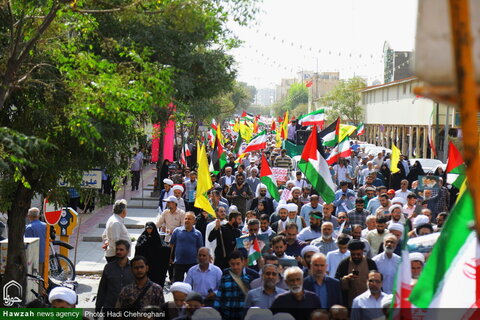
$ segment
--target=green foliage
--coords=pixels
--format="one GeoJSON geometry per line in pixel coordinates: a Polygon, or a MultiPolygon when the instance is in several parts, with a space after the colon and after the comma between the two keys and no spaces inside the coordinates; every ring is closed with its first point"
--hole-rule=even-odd
{"type": "Polygon", "coordinates": [[[299,105],[308,103],[308,88],[302,83],[295,83],[290,86],[288,91],[287,96],[283,99],[274,103],[273,108],[274,112],[276,116],[281,116],[287,111],[291,111],[297,108],[299,105]]]}
{"type": "Polygon", "coordinates": [[[363,109],[360,104],[361,98],[360,90],[366,87],[365,80],[359,77],[355,77],[348,80],[341,80],[337,86],[321,99],[322,104],[330,108],[326,109],[327,117],[327,121],[333,121],[339,117],[342,119],[347,121],[352,124],[357,125],[363,119],[363,109]]]}

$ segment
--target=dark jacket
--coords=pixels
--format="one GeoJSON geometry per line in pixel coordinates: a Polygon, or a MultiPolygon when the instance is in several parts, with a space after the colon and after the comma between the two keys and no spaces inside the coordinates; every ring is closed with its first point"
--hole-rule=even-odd
{"type": "MultiPolygon", "coordinates": [[[[341,286],[339,280],[325,275],[324,281],[327,288],[327,308],[330,308],[331,306],[336,304],[343,305],[343,302],[341,286]]],[[[307,276],[304,280],[303,288],[308,291],[315,292],[315,279],[311,276],[307,276]]]]}
{"type": "Polygon", "coordinates": [[[240,238],[241,234],[239,229],[235,228],[228,223],[221,226],[219,230],[213,229],[210,233],[208,239],[210,242],[217,239],[217,245],[215,249],[215,264],[222,269],[228,267],[228,258],[230,254],[234,249],[236,245],[236,238],[240,238]],[[222,243],[224,245],[225,251],[224,253],[222,243]]]}
{"type": "MultiPolygon", "coordinates": [[[[266,201],[265,211],[270,217],[271,215],[275,210],[274,209],[273,200],[270,198],[266,197],[262,199],[266,201]]],[[[254,198],[250,206],[249,210],[253,210],[257,208],[259,200],[257,196],[256,198],[254,198]]]]}

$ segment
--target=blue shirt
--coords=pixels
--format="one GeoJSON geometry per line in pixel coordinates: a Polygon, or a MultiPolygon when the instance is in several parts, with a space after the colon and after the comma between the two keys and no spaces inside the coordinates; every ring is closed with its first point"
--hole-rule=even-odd
{"type": "Polygon", "coordinates": [[[251,307],[258,307],[264,309],[269,309],[271,306],[277,295],[287,291],[276,286],[274,293],[270,295],[265,292],[263,286],[260,287],[256,288],[249,291],[245,303],[245,308],[247,309],[251,307]]]}
{"type": "Polygon", "coordinates": [[[201,270],[198,264],[192,267],[188,270],[187,275],[184,282],[189,283],[192,287],[193,291],[198,293],[205,297],[209,294],[208,290],[210,289],[216,292],[219,288],[222,275],[222,270],[218,267],[210,263],[208,268],[205,272],[201,270]]]}
{"type": "Polygon", "coordinates": [[[322,285],[318,285],[318,284],[315,280],[315,284],[314,285],[316,294],[319,296],[321,305],[321,308],[327,308],[328,304],[328,300],[327,287],[324,281],[323,280],[322,285]]]}
{"type": "Polygon", "coordinates": [[[305,221],[307,226],[310,226],[310,212],[316,210],[322,213],[323,215],[323,206],[319,204],[316,208],[312,208],[311,202],[307,204],[303,205],[300,212],[300,216],[302,216],[303,217],[305,221]]]}
{"type": "Polygon", "coordinates": [[[198,249],[203,246],[203,238],[201,232],[194,228],[190,231],[187,231],[184,226],[175,228],[169,243],[175,245],[175,263],[180,264],[195,264],[196,262],[198,249]]]}
{"type": "Polygon", "coordinates": [[[39,242],[39,262],[42,263],[45,261],[45,253],[46,231],[46,223],[43,222],[39,220],[32,220],[31,223],[26,226],[25,233],[25,237],[36,237],[40,239],[39,242]]]}

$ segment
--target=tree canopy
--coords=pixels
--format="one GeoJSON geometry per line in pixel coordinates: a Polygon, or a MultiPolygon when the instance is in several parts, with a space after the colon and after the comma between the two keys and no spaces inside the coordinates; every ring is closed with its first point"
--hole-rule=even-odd
{"type": "Polygon", "coordinates": [[[322,98],[322,104],[328,107],[326,110],[328,120],[333,121],[339,117],[355,125],[359,124],[363,117],[363,110],[360,104],[361,98],[360,90],[366,87],[365,79],[359,77],[355,77],[347,80],[341,80],[337,86],[322,98]]]}
{"type": "MultiPolygon", "coordinates": [[[[290,87],[285,98],[281,100],[276,102],[273,106],[273,108],[275,115],[279,116],[283,115],[285,111],[292,111],[298,107],[303,104],[308,104],[308,88],[302,83],[293,83],[290,87]]],[[[303,106],[301,109],[303,110],[303,106]]]]}

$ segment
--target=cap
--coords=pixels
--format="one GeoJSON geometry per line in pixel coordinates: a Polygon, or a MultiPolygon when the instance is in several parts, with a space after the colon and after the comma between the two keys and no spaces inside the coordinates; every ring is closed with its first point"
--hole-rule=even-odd
{"type": "Polygon", "coordinates": [[[162,200],[165,202],[173,202],[177,204],[178,204],[178,201],[176,197],[174,196],[170,196],[167,198],[162,200]]]}
{"type": "Polygon", "coordinates": [[[391,189],[390,189],[385,193],[390,194],[395,194],[395,190],[391,189]]]}
{"type": "Polygon", "coordinates": [[[165,178],[164,180],[163,178],[163,183],[165,184],[172,185],[174,184],[172,180],[167,178],[165,178]]]}
{"type": "Polygon", "coordinates": [[[51,303],[55,300],[62,300],[66,302],[71,305],[75,305],[77,301],[77,296],[75,292],[71,289],[65,287],[59,286],[54,288],[50,291],[49,298],[48,298],[50,303],[51,303]]]}

